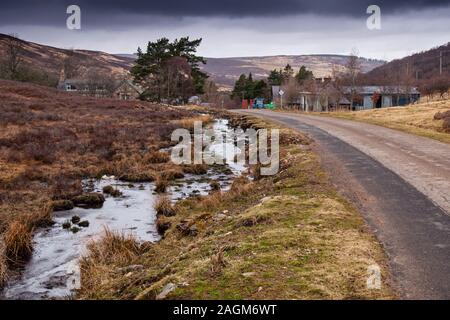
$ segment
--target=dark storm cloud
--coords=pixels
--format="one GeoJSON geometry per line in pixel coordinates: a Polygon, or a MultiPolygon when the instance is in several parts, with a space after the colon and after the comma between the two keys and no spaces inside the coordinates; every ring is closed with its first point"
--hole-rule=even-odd
{"type": "Polygon", "coordinates": [[[399,11],[414,10],[420,10],[430,8],[436,8],[450,5],[450,0],[402,0],[398,1],[378,0],[317,0],[313,1],[299,0],[279,0],[275,1],[259,0],[164,0],[137,1],[127,0],[107,0],[93,1],[81,0],[59,1],[45,1],[16,0],[0,3],[0,25],[12,24],[57,25],[66,20],[65,8],[71,4],[79,5],[86,20],[91,25],[97,25],[107,22],[115,24],[125,24],[139,22],[133,21],[133,17],[144,15],[149,15],[163,17],[226,17],[233,18],[256,17],[280,17],[301,14],[308,14],[332,16],[363,16],[369,4],[378,4],[382,9],[383,14],[395,13],[399,11]]]}

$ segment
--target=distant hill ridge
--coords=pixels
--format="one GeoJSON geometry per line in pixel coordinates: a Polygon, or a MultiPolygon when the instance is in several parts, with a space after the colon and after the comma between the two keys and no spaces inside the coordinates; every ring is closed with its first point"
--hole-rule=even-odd
{"type": "Polygon", "coordinates": [[[444,77],[450,77],[450,42],[447,44],[430,49],[431,50],[422,51],[400,59],[393,60],[372,70],[366,74],[366,77],[374,82],[380,82],[391,76],[398,77],[398,76],[403,77],[406,75],[417,80],[427,80],[443,76],[444,77]],[[441,56],[442,58],[442,76],[440,72],[441,56]]]}
{"type": "MultiPolygon", "coordinates": [[[[344,71],[349,56],[333,54],[312,54],[308,55],[288,55],[215,58],[207,58],[207,64],[201,67],[210,75],[211,80],[215,81],[219,87],[228,88],[232,86],[237,78],[242,74],[252,73],[255,78],[267,77],[270,70],[283,68],[286,64],[290,64],[296,71],[303,65],[314,72],[315,77],[322,77],[331,75],[333,68],[339,71],[344,71]]],[[[136,57],[132,54],[111,54],[99,51],[62,49],[22,40],[26,63],[48,73],[53,76],[58,76],[61,70],[64,59],[70,54],[74,55],[84,70],[95,67],[112,74],[119,74],[126,73],[132,66],[136,57]]],[[[372,59],[360,58],[363,73],[385,64],[385,61],[372,59]]],[[[4,54],[6,35],[0,33],[0,54],[4,54]]]]}
{"type": "MultiPolygon", "coordinates": [[[[35,68],[48,73],[49,75],[58,77],[62,68],[64,59],[71,55],[75,58],[82,69],[86,70],[92,67],[98,68],[106,72],[113,74],[119,74],[126,73],[133,65],[134,59],[117,56],[103,52],[87,50],[79,50],[63,49],[21,40],[22,44],[22,55],[25,63],[35,68]]],[[[8,35],[0,34],[0,56],[5,55],[6,46],[6,42],[9,37],[8,35]]]]}
{"type": "MultiPolygon", "coordinates": [[[[289,63],[296,71],[303,65],[313,72],[316,77],[326,77],[332,74],[333,69],[339,72],[345,71],[348,60],[348,56],[344,55],[326,54],[312,54],[308,55],[282,55],[272,56],[250,57],[220,58],[207,58],[207,64],[202,68],[211,75],[212,80],[219,84],[229,86],[233,85],[234,81],[243,73],[247,74],[251,72],[255,78],[267,77],[271,70],[283,68],[289,63]]],[[[383,65],[386,61],[372,59],[358,58],[361,65],[362,72],[367,72],[379,66],[383,65]]]]}

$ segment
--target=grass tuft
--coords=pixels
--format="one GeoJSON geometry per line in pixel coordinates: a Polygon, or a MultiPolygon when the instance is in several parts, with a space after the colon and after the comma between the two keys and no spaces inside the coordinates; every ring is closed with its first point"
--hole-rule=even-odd
{"type": "Polygon", "coordinates": [[[176,212],[174,206],[173,206],[169,197],[164,195],[160,195],[156,200],[155,205],[154,203],[154,208],[158,216],[163,216],[168,217],[175,216],[176,212]]]}
{"type": "Polygon", "coordinates": [[[141,244],[130,234],[120,233],[105,229],[103,234],[99,241],[93,241],[88,244],[88,254],[80,259],[80,269],[82,273],[81,282],[81,290],[89,290],[98,286],[107,284],[108,279],[117,272],[117,269],[111,269],[111,265],[117,268],[130,266],[142,254],[145,247],[141,244]]]}
{"type": "Polygon", "coordinates": [[[164,193],[166,192],[169,185],[169,182],[165,179],[161,177],[160,177],[156,180],[155,187],[155,192],[160,193],[164,193]]]}
{"type": "Polygon", "coordinates": [[[18,264],[22,264],[28,260],[31,256],[32,252],[32,234],[29,227],[24,223],[20,221],[15,221],[10,225],[8,229],[4,235],[5,249],[5,255],[9,262],[13,265],[18,264]]]}

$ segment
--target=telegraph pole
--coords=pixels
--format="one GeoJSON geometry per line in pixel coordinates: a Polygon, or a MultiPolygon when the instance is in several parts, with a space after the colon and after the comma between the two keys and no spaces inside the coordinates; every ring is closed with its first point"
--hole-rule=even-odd
{"type": "Polygon", "coordinates": [[[281,109],[283,109],[283,99],[284,91],[283,90],[279,90],[279,92],[281,103],[281,109]]]}

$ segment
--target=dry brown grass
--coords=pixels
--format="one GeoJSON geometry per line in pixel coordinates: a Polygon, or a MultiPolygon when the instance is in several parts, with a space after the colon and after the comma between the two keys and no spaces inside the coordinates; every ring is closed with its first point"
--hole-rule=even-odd
{"type": "Polygon", "coordinates": [[[158,177],[158,178],[155,183],[155,192],[160,193],[164,193],[166,192],[168,187],[169,187],[169,181],[162,177],[158,177]]]}
{"type": "Polygon", "coordinates": [[[167,180],[167,181],[171,181],[177,179],[183,178],[184,176],[183,170],[180,168],[176,168],[178,169],[170,169],[166,170],[161,173],[161,178],[167,180]]]}
{"type": "Polygon", "coordinates": [[[376,109],[353,112],[331,112],[323,115],[359,121],[366,122],[390,128],[399,130],[418,135],[438,140],[442,142],[450,143],[450,134],[444,131],[444,119],[435,120],[434,115],[439,112],[444,112],[450,109],[450,100],[427,102],[402,107],[376,109]]]}
{"type": "Polygon", "coordinates": [[[147,153],[144,157],[144,161],[150,163],[158,164],[159,163],[165,163],[169,161],[170,159],[170,157],[168,153],[157,151],[152,151],[154,152],[147,153]]]}
{"type": "Polygon", "coordinates": [[[0,239],[0,286],[5,285],[3,284],[7,281],[8,275],[8,269],[6,255],[5,245],[3,239],[0,239]]]}
{"type": "Polygon", "coordinates": [[[29,227],[24,222],[20,221],[14,221],[8,228],[3,237],[5,244],[5,253],[6,257],[11,264],[23,263],[31,256],[32,252],[32,234],[29,227]]]}
{"type": "Polygon", "coordinates": [[[171,202],[170,198],[168,196],[160,195],[156,200],[155,205],[154,203],[154,208],[158,216],[162,215],[163,216],[170,217],[175,215],[176,211],[174,207],[171,202]]]}
{"type": "MultiPolygon", "coordinates": [[[[0,237],[6,237],[6,251],[10,260],[22,258],[31,252],[30,238],[33,230],[43,224],[48,224],[51,219],[51,200],[71,200],[82,193],[81,179],[100,177],[106,174],[113,175],[129,181],[152,181],[165,171],[172,170],[168,175],[179,177],[183,170],[166,161],[168,156],[157,150],[170,145],[170,134],[177,126],[177,121],[196,116],[199,112],[138,101],[123,101],[108,99],[97,99],[70,94],[45,87],[23,83],[0,80],[0,237]],[[44,210],[45,205],[49,205],[50,210],[44,210]]],[[[0,266],[5,258],[0,255],[0,266]]]]}
{"type": "Polygon", "coordinates": [[[82,285],[88,287],[101,285],[103,281],[118,273],[117,268],[128,266],[140,256],[145,249],[145,245],[138,242],[131,234],[127,234],[114,232],[106,228],[100,241],[93,241],[88,244],[89,254],[83,257],[80,262],[80,267],[82,274],[82,285]],[[116,269],[111,269],[112,265],[116,269]]]}
{"type": "Polygon", "coordinates": [[[168,219],[164,216],[158,216],[156,222],[156,227],[159,234],[164,235],[167,230],[171,227],[171,223],[169,219],[168,219]]]}
{"type": "Polygon", "coordinates": [[[208,169],[208,166],[204,164],[193,164],[191,165],[184,165],[182,168],[182,169],[184,173],[197,174],[197,175],[206,173],[208,169]]]}
{"type": "Polygon", "coordinates": [[[122,299],[154,299],[169,282],[178,286],[167,298],[172,299],[371,299],[396,297],[390,286],[390,278],[382,248],[367,229],[361,217],[351,205],[337,195],[320,169],[318,158],[303,145],[291,144],[282,146],[283,160],[289,159],[279,174],[253,181],[243,177],[236,180],[229,192],[215,192],[205,197],[183,200],[177,204],[177,215],[169,218],[162,217],[161,223],[171,223],[161,241],[150,247],[138,258],[131,257],[127,264],[143,264],[143,271],[130,272],[125,277],[117,273],[117,265],[111,264],[108,269],[89,273],[96,279],[88,279],[79,293],[79,298],[122,299]],[[381,290],[370,290],[366,289],[367,267],[377,263],[382,269],[383,283],[381,290]],[[239,223],[243,221],[249,221],[257,223],[239,223]]]}
{"type": "Polygon", "coordinates": [[[207,123],[211,123],[214,119],[211,115],[202,115],[200,116],[199,116],[187,119],[177,120],[175,122],[178,126],[189,130],[192,132],[194,130],[194,126],[195,122],[201,122],[204,127],[207,123]]]}
{"type": "Polygon", "coordinates": [[[214,180],[210,182],[210,186],[212,191],[219,191],[221,188],[221,186],[219,182],[215,180],[214,180]]]}
{"type": "Polygon", "coordinates": [[[214,276],[221,273],[223,269],[227,264],[225,259],[223,247],[220,247],[217,251],[217,253],[213,254],[210,259],[210,271],[213,276],[214,276]]]}
{"type": "Polygon", "coordinates": [[[441,112],[436,113],[434,116],[434,120],[441,120],[443,121],[442,128],[444,132],[449,133],[450,133],[450,108],[449,110],[441,112]]]}
{"type": "MultiPolygon", "coordinates": [[[[25,263],[30,258],[33,249],[32,244],[32,240],[33,230],[38,227],[47,226],[52,223],[52,211],[53,207],[51,202],[48,199],[43,201],[34,208],[34,212],[27,212],[20,215],[14,215],[10,217],[10,221],[5,224],[5,231],[3,235],[4,251],[5,257],[1,257],[0,261],[7,261],[9,265],[15,266],[25,263]]],[[[0,267],[0,269],[7,268],[5,267],[0,267]]]]}

